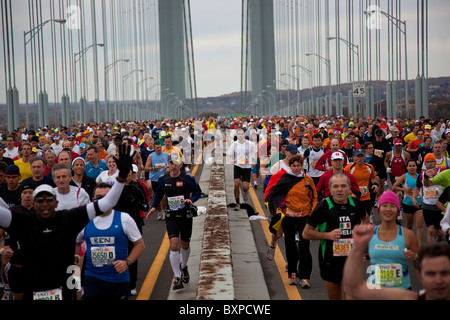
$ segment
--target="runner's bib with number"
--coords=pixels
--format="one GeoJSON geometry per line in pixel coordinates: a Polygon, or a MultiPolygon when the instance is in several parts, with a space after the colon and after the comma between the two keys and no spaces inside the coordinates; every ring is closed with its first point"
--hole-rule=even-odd
{"type": "Polygon", "coordinates": [[[239,165],[243,165],[248,164],[247,158],[245,156],[241,156],[240,158],[239,156],[238,163],[239,165]]]}
{"type": "Polygon", "coordinates": [[[116,254],[115,247],[113,246],[92,246],[91,249],[91,253],[92,265],[95,267],[101,267],[109,265],[113,265],[114,260],[115,262],[116,254]]]}
{"type": "Polygon", "coordinates": [[[56,288],[58,289],[46,290],[48,291],[33,292],[33,300],[62,300],[62,288],[56,288]]]}
{"type": "Polygon", "coordinates": [[[361,196],[363,196],[367,195],[368,191],[368,186],[361,186],[359,187],[361,194],[361,196]]]}
{"type": "Polygon", "coordinates": [[[401,287],[403,284],[403,275],[402,268],[401,264],[377,264],[375,267],[375,283],[378,285],[388,287],[401,287]]]}
{"type": "Polygon", "coordinates": [[[155,166],[156,170],[161,170],[165,169],[165,163],[156,163],[155,166]]]}
{"type": "Polygon", "coordinates": [[[374,155],[377,156],[382,157],[384,153],[384,150],[378,149],[374,149],[374,155]]]}
{"type": "Polygon", "coordinates": [[[183,195],[179,196],[167,197],[169,209],[171,211],[176,211],[185,208],[185,206],[184,202],[181,202],[184,200],[184,196],[183,195]]]}
{"type": "Polygon", "coordinates": [[[347,256],[349,255],[353,245],[353,240],[354,239],[351,238],[347,239],[341,239],[333,241],[333,256],[347,256]]]}
{"type": "Polygon", "coordinates": [[[438,199],[440,195],[440,187],[434,186],[429,186],[431,187],[424,186],[423,189],[423,194],[424,194],[423,198],[432,199],[438,199]]]}

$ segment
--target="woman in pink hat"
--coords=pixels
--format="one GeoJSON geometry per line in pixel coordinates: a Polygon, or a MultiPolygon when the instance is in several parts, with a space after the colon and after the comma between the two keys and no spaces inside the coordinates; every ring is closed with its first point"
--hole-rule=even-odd
{"type": "Polygon", "coordinates": [[[381,224],[375,227],[374,233],[368,247],[368,251],[370,259],[370,267],[371,274],[368,280],[368,284],[377,285],[386,287],[410,289],[411,287],[408,265],[408,261],[412,261],[416,259],[419,246],[416,236],[413,231],[403,227],[396,222],[400,211],[400,205],[399,200],[396,194],[389,189],[380,196],[378,210],[381,220],[381,224]]]}

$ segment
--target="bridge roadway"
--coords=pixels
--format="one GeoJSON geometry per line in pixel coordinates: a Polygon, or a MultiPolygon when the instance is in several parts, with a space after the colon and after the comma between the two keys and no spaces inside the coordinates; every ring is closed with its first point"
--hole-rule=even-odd
{"type": "MultiPolygon", "coordinates": [[[[285,267],[284,239],[279,239],[274,261],[268,261],[266,257],[267,246],[270,236],[268,229],[268,212],[264,206],[262,188],[250,189],[252,203],[262,220],[249,220],[245,210],[236,211],[232,208],[227,208],[227,204],[235,202],[233,192],[233,165],[202,164],[191,169],[207,198],[198,199],[195,205],[208,208],[207,213],[195,217],[191,245],[191,254],[188,263],[191,280],[182,290],[173,291],[171,285],[173,274],[170,266],[168,250],[169,249],[164,220],[160,221],[154,216],[144,224],[143,234],[147,249],[139,261],[138,286],[138,296],[129,298],[139,300],[328,300],[324,285],[319,273],[318,262],[318,241],[311,241],[311,253],[313,257],[313,270],[310,282],[311,288],[307,289],[288,285],[288,277],[285,267]],[[214,186],[217,182],[222,182],[222,185],[214,186]]],[[[414,268],[411,264],[412,290],[418,290],[420,285],[415,276],[414,268]]],[[[378,216],[375,212],[374,223],[379,223],[378,216]]]]}

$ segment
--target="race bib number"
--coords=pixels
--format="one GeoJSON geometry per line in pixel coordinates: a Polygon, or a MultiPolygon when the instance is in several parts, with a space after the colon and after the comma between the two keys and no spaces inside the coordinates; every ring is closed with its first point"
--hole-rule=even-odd
{"type": "Polygon", "coordinates": [[[359,187],[361,194],[361,196],[363,196],[367,195],[368,191],[368,187],[366,186],[361,186],[359,187]]]}
{"type": "Polygon", "coordinates": [[[333,256],[347,256],[349,255],[353,245],[353,239],[349,238],[351,239],[341,239],[333,241],[333,256]]]}
{"type": "Polygon", "coordinates": [[[116,255],[114,246],[95,246],[91,247],[91,255],[92,263],[94,267],[101,267],[114,264],[115,259],[116,255]]]}
{"type": "Polygon", "coordinates": [[[247,159],[244,155],[243,157],[239,157],[238,160],[238,164],[240,165],[244,165],[248,163],[247,159]]]}
{"type": "Polygon", "coordinates": [[[377,264],[375,267],[375,284],[382,286],[389,287],[399,287],[403,285],[403,279],[402,266],[399,264],[377,264]]]}
{"type": "Polygon", "coordinates": [[[374,155],[377,156],[382,157],[384,153],[384,150],[376,149],[374,149],[374,155]]]}
{"type": "Polygon", "coordinates": [[[62,300],[62,290],[61,288],[57,288],[57,289],[48,290],[46,291],[34,292],[33,295],[33,300],[62,300]]]}
{"type": "Polygon", "coordinates": [[[165,167],[165,163],[156,163],[155,166],[156,170],[163,170],[165,167]]]}
{"type": "Polygon", "coordinates": [[[169,210],[172,211],[176,211],[184,208],[185,206],[183,202],[182,201],[184,200],[184,196],[176,196],[172,197],[168,197],[168,202],[169,210]]]}
{"type": "Polygon", "coordinates": [[[423,188],[424,194],[424,198],[431,199],[438,199],[440,195],[439,192],[440,188],[435,186],[427,187],[424,186],[423,188]]]}

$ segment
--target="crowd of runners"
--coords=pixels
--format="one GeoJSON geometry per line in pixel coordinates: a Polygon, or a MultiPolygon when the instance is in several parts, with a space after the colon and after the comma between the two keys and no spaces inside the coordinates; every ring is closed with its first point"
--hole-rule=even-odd
{"type": "Polygon", "coordinates": [[[201,159],[233,165],[235,210],[243,210],[243,204],[251,205],[250,188],[262,193],[268,210],[272,237],[267,249],[267,259],[273,261],[278,240],[284,239],[289,284],[309,289],[313,258],[309,248],[311,241],[320,240],[319,266],[329,299],[371,297],[360,285],[362,281],[366,287],[411,289],[408,263],[414,263],[417,269],[432,268],[426,262],[436,256],[447,258],[435,273],[447,273],[437,293],[418,275],[427,293],[415,296],[431,299],[450,297],[450,261],[449,250],[450,211],[447,206],[450,196],[450,119],[429,119],[338,117],[317,116],[269,117],[236,116],[232,117],[175,120],[171,119],[76,125],[66,127],[20,128],[12,132],[2,131],[0,145],[0,223],[3,299],[127,299],[129,295],[136,295],[136,279],[139,257],[146,251],[141,227],[154,213],[158,220],[165,220],[170,239],[170,263],[174,275],[173,290],[181,289],[189,281],[188,262],[195,201],[204,195],[190,172],[190,167],[201,159]],[[363,268],[353,251],[363,253],[372,270],[368,281],[353,276],[353,282],[345,280],[345,274],[363,268]],[[374,222],[374,214],[379,214],[379,224],[374,222]]]}

